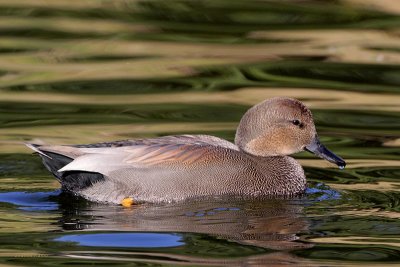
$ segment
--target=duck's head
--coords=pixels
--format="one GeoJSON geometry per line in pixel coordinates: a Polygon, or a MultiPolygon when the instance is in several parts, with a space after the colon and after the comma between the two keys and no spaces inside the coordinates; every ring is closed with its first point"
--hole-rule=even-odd
{"type": "Polygon", "coordinates": [[[320,157],[338,165],[342,169],[346,164],[343,159],[337,156],[320,143],[315,127],[311,111],[301,102],[295,99],[279,97],[267,100],[249,109],[242,118],[236,133],[235,142],[238,147],[247,153],[259,156],[281,156],[288,155],[305,150],[313,153],[320,157]]]}

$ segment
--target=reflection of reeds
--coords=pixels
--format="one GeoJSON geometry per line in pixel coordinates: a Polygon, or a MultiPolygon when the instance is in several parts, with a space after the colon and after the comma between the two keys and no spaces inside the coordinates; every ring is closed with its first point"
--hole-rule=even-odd
{"type": "MultiPolygon", "coordinates": [[[[44,4],[30,0],[16,1],[0,1],[5,16],[0,22],[0,51],[10,51],[0,56],[0,66],[5,73],[0,80],[0,87],[79,80],[134,79],[185,77],[199,73],[199,67],[220,65],[227,66],[246,64],[252,62],[275,62],[288,57],[306,57],[335,62],[383,64],[395,64],[400,62],[399,53],[392,49],[385,51],[385,47],[397,48],[399,39],[395,33],[373,30],[378,27],[391,29],[397,25],[395,16],[374,10],[366,10],[354,5],[344,5],[309,1],[307,8],[300,4],[287,1],[280,3],[249,1],[244,5],[221,0],[214,3],[198,1],[190,4],[184,1],[153,2],[149,1],[133,1],[86,2],[70,4],[62,0],[44,4]],[[95,61],[75,60],[100,57],[111,59],[95,61]]],[[[294,78],[283,75],[280,80],[285,87],[287,81],[294,78]]],[[[214,82],[227,77],[223,72],[214,82]]],[[[319,83],[318,87],[324,87],[324,83],[319,83]]],[[[307,83],[299,85],[307,88],[307,83]]],[[[388,81],[394,77],[385,77],[388,81]]]]}
{"type": "MultiPolygon", "coordinates": [[[[400,167],[400,161],[387,159],[388,160],[372,159],[346,159],[346,164],[347,162],[346,168],[360,168],[381,167],[400,167]]],[[[301,159],[299,160],[303,166],[312,167],[324,168],[331,167],[335,167],[330,164],[326,162],[322,161],[318,159],[301,159]]]]}
{"type": "Polygon", "coordinates": [[[311,242],[322,243],[328,243],[333,244],[331,243],[342,244],[365,245],[372,246],[376,246],[380,245],[381,246],[385,246],[400,247],[400,240],[399,238],[383,237],[382,238],[363,236],[352,236],[348,237],[326,237],[316,238],[310,239],[311,242]]]}
{"type": "Polygon", "coordinates": [[[396,94],[387,94],[371,93],[367,94],[360,92],[347,92],[324,89],[290,88],[262,88],[252,87],[250,88],[241,88],[233,91],[213,92],[192,92],[166,93],[140,94],[106,95],[74,94],[69,94],[46,92],[23,92],[24,98],[21,98],[21,93],[6,91],[2,92],[1,101],[18,102],[26,102],[72,104],[102,104],[109,105],[122,104],[126,105],[151,104],[165,104],[169,103],[192,104],[211,103],[234,104],[250,106],[259,102],[263,99],[279,96],[289,96],[302,100],[312,109],[332,109],[355,110],[382,111],[388,111],[399,112],[400,108],[399,101],[400,97],[396,94]]]}
{"type": "MultiPolygon", "coordinates": [[[[344,190],[374,190],[383,192],[386,191],[392,191],[399,190],[400,188],[400,183],[396,182],[391,182],[379,181],[381,182],[373,183],[369,184],[369,183],[346,184],[330,184],[328,185],[335,189],[344,190]]],[[[370,215],[375,211],[371,210],[370,210],[370,215]]],[[[400,213],[397,213],[397,215],[400,219],[400,213]]]]}
{"type": "Polygon", "coordinates": [[[352,5],[356,5],[363,8],[370,9],[380,10],[384,12],[386,12],[390,14],[400,14],[400,5],[399,1],[395,0],[378,0],[380,1],[372,0],[344,0],[352,5]]]}
{"type": "MultiPolygon", "coordinates": [[[[0,230],[0,234],[14,233],[35,232],[45,232],[58,229],[57,225],[52,225],[52,222],[57,219],[57,214],[51,215],[52,214],[41,213],[31,214],[28,221],[26,215],[26,214],[19,212],[21,211],[6,209],[2,208],[0,215],[1,219],[0,220],[1,225],[0,230]]],[[[1,255],[1,248],[0,250],[0,257],[1,255]]]]}

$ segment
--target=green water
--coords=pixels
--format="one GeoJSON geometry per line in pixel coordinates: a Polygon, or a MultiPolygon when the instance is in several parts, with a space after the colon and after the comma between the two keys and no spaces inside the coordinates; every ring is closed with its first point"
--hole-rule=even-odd
{"type": "Polygon", "coordinates": [[[1,0],[0,5],[0,265],[33,266],[83,265],[154,266],[196,265],[219,266],[243,266],[284,265],[311,266],[400,265],[400,67],[400,5],[395,1],[364,0],[244,1],[215,0],[211,1],[103,1],[97,0],[75,1],[60,0],[46,1],[25,0],[21,1],[1,0]],[[306,196],[293,199],[209,199],[169,204],[144,204],[129,208],[92,203],[60,192],[58,183],[49,175],[38,158],[21,144],[30,141],[58,144],[86,143],[187,133],[211,134],[233,141],[236,126],[242,115],[250,106],[273,96],[289,96],[302,100],[311,108],[321,140],[334,152],[346,159],[348,167],[342,171],[306,152],[295,155],[305,168],[309,184],[306,196]]]}

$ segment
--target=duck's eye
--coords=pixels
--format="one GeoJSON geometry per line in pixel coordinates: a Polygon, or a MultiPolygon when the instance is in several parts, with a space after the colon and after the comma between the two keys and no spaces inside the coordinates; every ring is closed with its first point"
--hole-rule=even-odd
{"type": "Polygon", "coordinates": [[[292,123],[297,126],[298,126],[302,123],[300,121],[296,119],[297,120],[293,120],[292,123]]]}

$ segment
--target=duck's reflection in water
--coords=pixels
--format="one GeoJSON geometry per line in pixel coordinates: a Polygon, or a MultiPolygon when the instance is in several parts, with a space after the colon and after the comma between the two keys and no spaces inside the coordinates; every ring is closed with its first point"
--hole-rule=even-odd
{"type": "MultiPolygon", "coordinates": [[[[225,198],[213,199],[198,199],[185,202],[157,204],[142,204],[126,208],[119,206],[110,206],[78,200],[74,205],[70,198],[63,199],[61,196],[60,201],[63,216],[60,222],[64,230],[109,231],[142,232],[155,232],[204,234],[245,245],[249,245],[274,250],[262,255],[242,257],[225,262],[231,264],[257,263],[266,261],[280,263],[300,262],[304,263],[304,259],[299,259],[289,251],[307,248],[312,245],[298,240],[297,234],[308,230],[308,223],[303,213],[304,204],[302,200],[273,199],[253,200],[225,198]]],[[[170,258],[179,261],[189,261],[196,264],[222,264],[221,260],[207,258],[168,254],[170,258]]],[[[153,258],[160,253],[144,253],[153,258]]],[[[137,252],[128,252],[133,258],[137,257],[137,252]]],[[[123,258],[129,256],[124,254],[117,256],[123,258]]],[[[111,257],[102,253],[102,257],[111,257]]],[[[114,251],[112,258],[116,256],[114,251]]]]}

